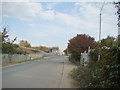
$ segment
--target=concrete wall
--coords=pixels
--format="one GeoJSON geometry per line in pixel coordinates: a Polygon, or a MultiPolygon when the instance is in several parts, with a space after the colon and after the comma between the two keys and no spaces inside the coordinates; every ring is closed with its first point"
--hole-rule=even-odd
{"type": "Polygon", "coordinates": [[[89,63],[90,59],[90,54],[91,50],[89,46],[88,51],[89,52],[84,51],[84,53],[81,53],[81,56],[80,61],[81,65],[85,66],[89,63]]]}
{"type": "Polygon", "coordinates": [[[85,53],[81,53],[81,58],[80,62],[81,60],[81,65],[85,66],[89,63],[90,57],[89,58],[89,53],[83,52],[85,53]]]}
{"type": "Polygon", "coordinates": [[[1,58],[2,56],[2,60],[0,60],[0,64],[4,64],[12,62],[17,62],[31,59],[42,57],[44,55],[38,54],[26,54],[28,55],[20,54],[15,54],[11,55],[7,54],[4,54],[0,55],[1,58]]]}

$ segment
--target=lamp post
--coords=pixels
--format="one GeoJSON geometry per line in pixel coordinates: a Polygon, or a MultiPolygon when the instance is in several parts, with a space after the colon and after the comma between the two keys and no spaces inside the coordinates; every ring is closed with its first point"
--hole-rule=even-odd
{"type": "MultiPolygon", "coordinates": [[[[102,6],[100,10],[100,14],[98,15],[100,15],[99,24],[99,44],[100,42],[99,48],[101,48],[101,21],[102,11],[105,4],[105,1],[104,1],[102,6]]],[[[100,54],[99,52],[98,59],[99,61],[100,59],[100,54]]]]}

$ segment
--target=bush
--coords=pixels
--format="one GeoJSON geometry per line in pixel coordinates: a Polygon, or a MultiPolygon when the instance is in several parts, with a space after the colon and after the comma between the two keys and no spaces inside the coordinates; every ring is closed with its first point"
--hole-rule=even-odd
{"type": "MultiPolygon", "coordinates": [[[[100,60],[95,62],[91,62],[85,67],[79,67],[76,69],[74,69],[72,73],[73,73],[72,76],[74,78],[79,82],[79,87],[82,88],[119,88],[120,84],[120,75],[119,77],[120,69],[120,63],[118,63],[119,59],[116,59],[119,57],[116,55],[120,54],[120,50],[118,48],[117,51],[114,47],[113,49],[110,50],[114,50],[108,54],[110,55],[109,57],[113,58],[109,60],[100,60]]],[[[108,58],[107,56],[106,58],[108,58]]]]}
{"type": "Polygon", "coordinates": [[[79,86],[77,87],[82,88],[86,88],[87,86],[90,82],[92,78],[90,77],[92,77],[90,73],[91,73],[89,68],[84,67],[80,66],[76,69],[74,69],[71,71],[71,75],[77,82],[78,80],[78,84],[79,86]]]}
{"type": "Polygon", "coordinates": [[[78,67],[78,68],[73,70],[72,73],[72,77],[76,79],[79,83],[79,87],[82,88],[119,88],[120,84],[120,74],[119,76],[120,70],[120,47],[118,47],[114,44],[116,43],[113,38],[108,37],[106,40],[105,38],[101,45],[107,45],[107,47],[105,46],[101,46],[101,48],[95,47],[97,48],[93,50],[95,51],[91,51],[90,55],[91,59],[89,63],[86,67],[78,67]],[[99,61],[97,60],[100,53],[101,59],[99,61]],[[110,43],[107,42],[111,41],[110,42],[110,43]]]}
{"type": "Polygon", "coordinates": [[[89,64],[88,66],[84,67],[78,67],[78,68],[73,70],[71,75],[74,79],[78,81],[80,89],[81,88],[119,88],[120,84],[120,78],[119,74],[120,70],[120,64],[117,64],[117,65],[111,60],[101,60],[99,61],[98,61],[94,64],[89,64]]]}
{"type": "Polygon", "coordinates": [[[73,63],[79,63],[80,61],[80,55],[70,55],[69,57],[69,61],[71,61],[73,63]]]}

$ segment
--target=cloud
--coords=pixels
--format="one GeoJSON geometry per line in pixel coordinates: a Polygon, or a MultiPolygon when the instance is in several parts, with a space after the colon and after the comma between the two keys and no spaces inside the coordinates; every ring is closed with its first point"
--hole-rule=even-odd
{"type": "Polygon", "coordinates": [[[28,25],[28,26],[33,27],[35,27],[37,25],[33,23],[29,24],[28,25]]]}
{"type": "MultiPolygon", "coordinates": [[[[41,4],[42,3],[37,3],[23,2],[3,2],[2,4],[2,8],[3,14],[2,12],[3,17],[11,18],[15,18],[26,21],[31,21],[36,18],[40,18],[39,17],[43,18],[47,20],[54,20],[55,14],[54,10],[43,10],[43,8],[41,4]]],[[[52,8],[53,5],[50,6],[50,3],[49,6],[50,7],[52,8]]]]}
{"type": "Polygon", "coordinates": [[[50,2],[45,4],[47,5],[45,7],[50,10],[54,8],[54,6],[55,6],[59,3],[57,2],[50,2]]]}
{"type": "MultiPolygon", "coordinates": [[[[23,2],[4,2],[3,5],[3,16],[9,18],[15,18],[26,21],[31,21],[35,18],[40,18],[38,17],[48,20],[57,20],[61,23],[66,24],[64,25],[69,25],[75,27],[79,26],[80,22],[81,23],[78,17],[73,16],[68,14],[56,12],[53,10],[43,10],[43,7],[41,3],[37,3],[23,2]]],[[[49,3],[46,8],[49,8],[47,7],[51,8],[55,5],[57,4],[55,3],[49,3]]],[[[29,25],[32,26],[34,25],[29,25]]]]}
{"type": "MultiPolygon", "coordinates": [[[[59,23],[68,27],[69,27],[72,32],[81,32],[89,34],[95,37],[98,37],[96,33],[98,33],[99,27],[99,12],[102,5],[103,4],[99,2],[95,3],[76,3],[75,2],[73,10],[69,11],[72,13],[68,14],[67,12],[65,13],[58,12],[60,11],[56,9],[57,11],[54,10],[54,5],[55,7],[56,3],[47,3],[46,6],[47,9],[44,9],[42,4],[40,3],[32,3],[28,2],[20,3],[10,3],[5,2],[7,3],[3,3],[3,15],[4,17],[15,18],[26,21],[30,21],[34,19],[34,18],[41,19],[41,18],[46,20],[51,21],[53,20],[59,23]]],[[[107,4],[105,4],[105,5],[102,12],[102,26],[103,24],[102,30],[103,36],[107,36],[104,34],[110,35],[112,33],[113,35],[117,34],[113,31],[111,30],[116,29],[117,29],[117,26],[114,25],[117,24],[117,17],[114,15],[115,11],[114,5],[113,5],[109,3],[107,4]]],[[[34,24],[30,24],[28,25],[32,27],[37,26],[34,24]]],[[[57,4],[59,5],[58,2],[57,4]]]]}
{"type": "Polygon", "coordinates": [[[0,2],[29,2],[31,0],[0,0],[0,2]]]}
{"type": "MultiPolygon", "coordinates": [[[[80,16],[79,17],[84,19],[86,25],[85,30],[86,28],[86,32],[87,30],[91,36],[92,35],[97,38],[98,37],[96,33],[99,33],[99,25],[100,13],[100,9],[103,3],[99,3],[101,2],[97,3],[76,3],[75,6],[76,10],[77,8],[76,13],[76,15],[80,16]],[[78,14],[79,13],[81,14],[78,14]]],[[[117,17],[115,15],[116,10],[115,9],[114,5],[110,3],[105,3],[105,5],[103,9],[101,18],[102,22],[101,21],[102,25],[102,37],[107,37],[105,36],[109,35],[117,36],[117,17]]]]}
{"type": "MultiPolygon", "coordinates": [[[[104,0],[4,0],[0,0],[0,2],[24,2],[28,1],[33,2],[104,2],[104,0]]],[[[119,0],[105,0],[107,2],[112,2],[117,1],[119,0]]]]}
{"type": "Polygon", "coordinates": [[[56,18],[59,22],[68,26],[78,28],[82,23],[79,17],[73,16],[68,14],[62,13],[58,13],[56,16],[56,18]]]}
{"type": "Polygon", "coordinates": [[[3,13],[2,13],[4,17],[18,18],[19,19],[23,20],[30,21],[34,18],[36,18],[39,13],[40,13],[42,9],[41,4],[35,3],[23,2],[19,3],[21,2],[17,3],[19,2],[4,2],[2,5],[2,7],[3,13]]]}
{"type": "Polygon", "coordinates": [[[45,19],[50,20],[54,20],[55,18],[55,12],[52,10],[46,10],[48,11],[44,11],[40,13],[40,16],[44,18],[45,19]]]}

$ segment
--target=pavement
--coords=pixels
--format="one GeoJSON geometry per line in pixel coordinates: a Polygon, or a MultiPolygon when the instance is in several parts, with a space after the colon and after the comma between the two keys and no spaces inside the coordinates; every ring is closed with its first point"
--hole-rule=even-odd
{"type": "Polygon", "coordinates": [[[7,66],[2,68],[2,88],[76,88],[71,84],[75,81],[69,77],[69,74],[72,69],[76,67],[76,66],[69,62],[67,57],[65,56],[51,56],[53,57],[45,58],[40,60],[29,62],[24,63],[15,65],[7,66]]]}
{"type": "Polygon", "coordinates": [[[72,68],[77,68],[77,66],[72,64],[73,63],[69,62],[70,61],[66,58],[64,62],[63,73],[61,84],[60,88],[77,88],[75,84],[76,84],[76,80],[75,82],[70,76],[71,69],[72,70],[74,69],[72,68]]]}

